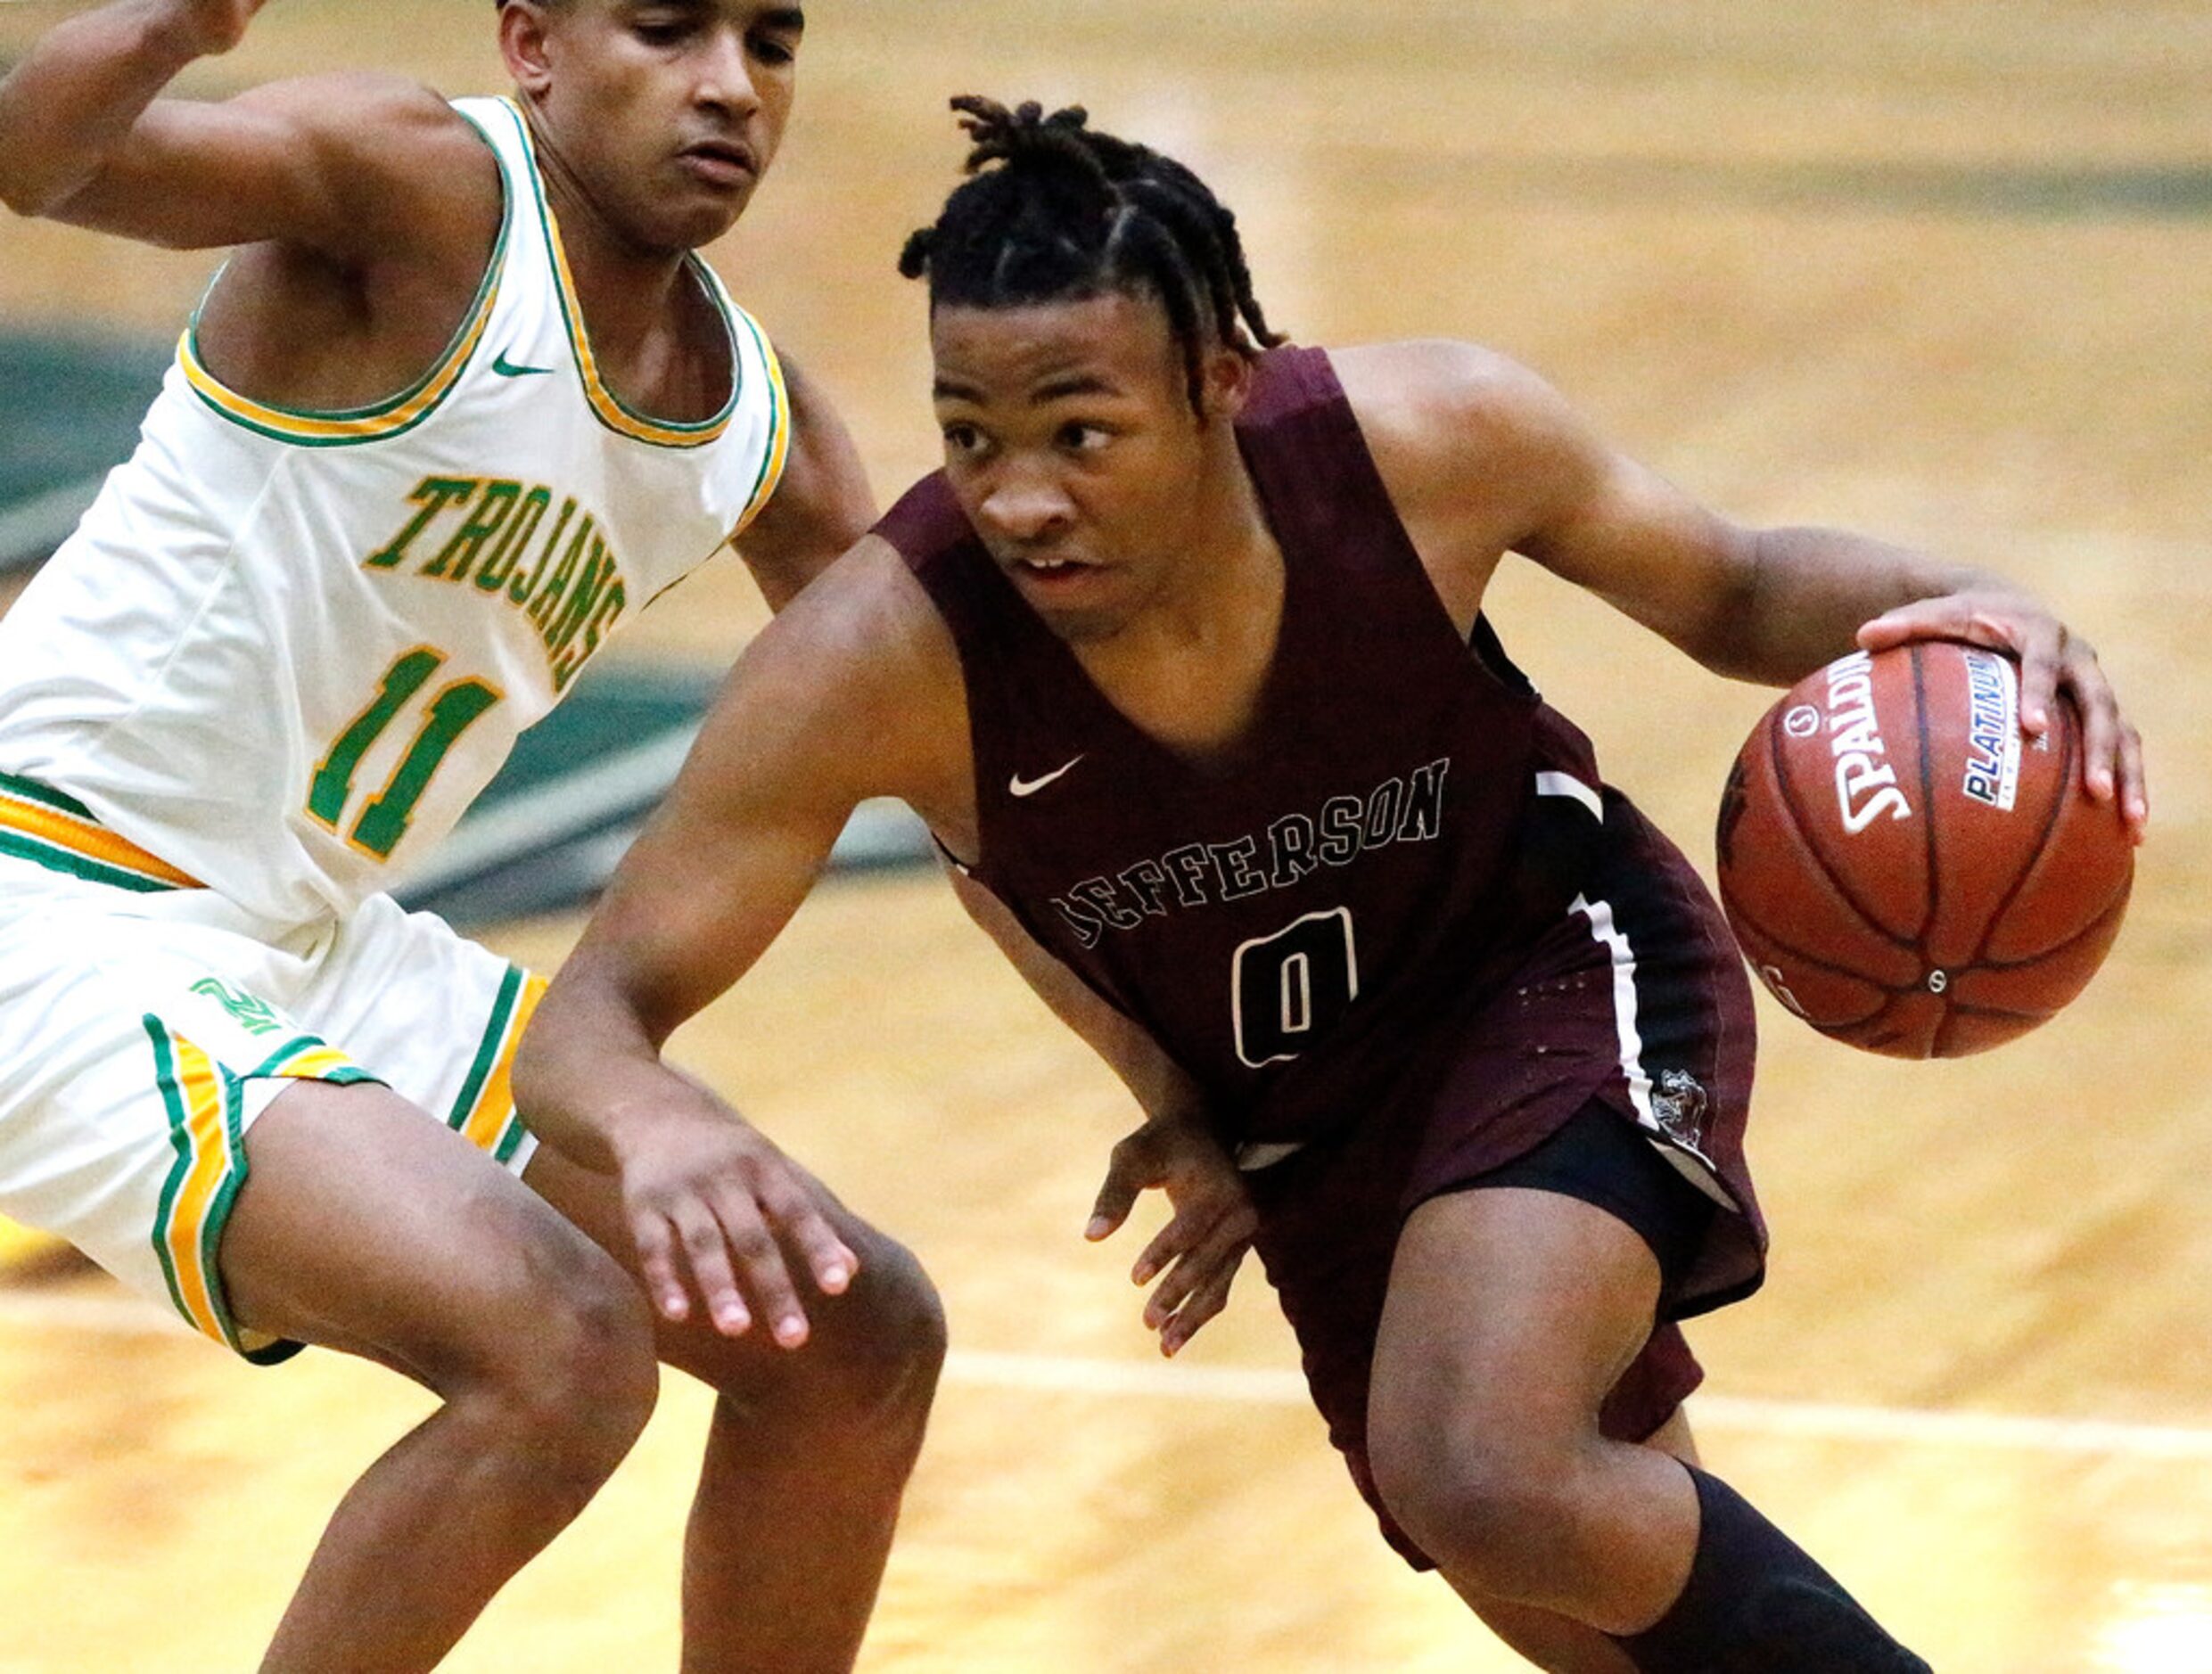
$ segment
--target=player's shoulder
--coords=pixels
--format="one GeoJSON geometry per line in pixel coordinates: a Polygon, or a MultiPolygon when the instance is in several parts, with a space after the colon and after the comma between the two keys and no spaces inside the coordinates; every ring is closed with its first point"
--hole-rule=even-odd
{"type": "Polygon", "coordinates": [[[421,82],[399,74],[371,70],[347,70],[273,81],[242,91],[232,102],[240,107],[284,116],[349,140],[366,150],[393,144],[435,144],[474,137],[475,129],[451,101],[421,82]]]}
{"type": "Polygon", "coordinates": [[[973,527],[941,470],[917,480],[878,521],[875,530],[910,567],[925,570],[973,537],[973,527]]]}
{"type": "Polygon", "coordinates": [[[1332,349],[1329,359],[1364,430],[1384,430],[1409,444],[1443,443],[1466,436],[1469,426],[1493,432],[1552,423],[1560,402],[1557,392],[1530,367],[1494,349],[1465,341],[1425,338],[1332,349]]]}
{"type": "Polygon", "coordinates": [[[1513,499],[1581,466],[1589,439],[1579,417],[1550,382],[1525,365],[1490,348],[1454,340],[1416,340],[1331,351],[1331,360],[1377,465],[1404,510],[1435,491],[1456,498],[1479,488],[1486,497],[1513,499]]]}
{"type": "Polygon", "coordinates": [[[835,750],[865,778],[865,794],[901,794],[918,808],[942,804],[964,768],[966,737],[965,681],[950,631],[901,554],[879,534],[870,533],[810,583],[749,645],[739,665],[755,716],[774,715],[810,749],[835,750]]]}
{"type": "Polygon", "coordinates": [[[487,204],[496,216],[502,189],[497,157],[481,129],[440,93],[406,76],[374,70],[343,70],[262,84],[236,95],[234,105],[284,125],[303,149],[323,162],[326,171],[345,176],[348,200],[370,199],[363,208],[373,214],[378,199],[404,203],[447,203],[481,211],[487,204]]]}
{"type": "Polygon", "coordinates": [[[896,700],[958,667],[949,631],[903,554],[879,532],[871,532],[811,580],[761,635],[754,644],[794,666],[812,684],[835,686],[856,696],[896,700]]]}

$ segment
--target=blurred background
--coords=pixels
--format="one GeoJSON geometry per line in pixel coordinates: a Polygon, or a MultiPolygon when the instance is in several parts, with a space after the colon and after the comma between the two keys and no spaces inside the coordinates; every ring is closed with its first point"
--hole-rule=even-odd
{"type": "MultiPolygon", "coordinates": [[[[885,501],[934,463],[922,296],[892,269],[903,235],[933,217],[965,150],[944,106],[955,92],[1086,103],[1098,124],[1181,156],[1238,210],[1270,319],[1308,343],[1454,335],[1534,365],[1633,454],[1741,521],[1838,522],[1998,570],[2035,587],[2095,643],[2150,746],[2155,816],[2126,928],[2098,982],[2045,1030],[1983,1059],[1897,1065],[1824,1042],[1770,1005],[1751,1151],[1777,1240],[1767,1291],[1694,1330],[1711,1382],[1692,1407],[1712,1465],[1775,1516],[1945,1674],[2212,1674],[2212,9],[2162,0],[1260,0],[1233,8],[1131,0],[814,0],[787,148],[749,217],[711,258],[782,346],[842,403],[885,501]]],[[[1094,1250],[1077,1236],[1128,1100],[1021,989],[926,868],[876,864],[828,882],[751,980],[678,1038],[678,1053],[928,1263],[946,1293],[956,1350],[864,1666],[874,1674],[1512,1669],[1439,1584],[1408,1574],[1380,1544],[1303,1399],[1288,1336],[1255,1269],[1229,1312],[1172,1367],[1151,1353],[1125,1274],[1147,1228],[1094,1250]]],[[[411,1387],[328,1354],[263,1373],[229,1362],[105,1283],[29,1250],[0,1286],[0,1671],[251,1667],[336,1498],[427,1404],[411,1387]]],[[[0,566],[27,559],[130,439],[142,399],[215,262],[0,219],[0,566]]],[[[1710,871],[1712,815],[1730,756],[1772,693],[1717,681],[1592,601],[1513,563],[1487,606],[1509,651],[1597,742],[1606,768],[1710,871]]],[[[577,1526],[506,1592],[449,1666],[588,1670],[674,1665],[676,1556],[705,1404],[673,1378],[640,1451],[577,1526]]],[[[374,65],[463,94],[502,87],[489,6],[472,0],[274,0],[243,48],[179,84],[205,97],[280,76],[374,65]]],[[[764,612],[727,558],[633,628],[584,688],[651,704],[671,736],[764,612]]],[[[550,971],[581,923],[575,906],[477,895],[452,907],[500,951],[550,971]]],[[[0,60],[76,8],[0,4],[0,60]]],[[[565,878],[579,890],[622,836],[617,808],[565,878]]]]}

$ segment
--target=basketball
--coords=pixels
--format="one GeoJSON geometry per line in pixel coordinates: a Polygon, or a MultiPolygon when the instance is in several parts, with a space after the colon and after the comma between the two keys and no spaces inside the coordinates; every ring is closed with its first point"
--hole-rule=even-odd
{"type": "Polygon", "coordinates": [[[2116,807],[2093,801],[2082,788],[2080,718],[2062,694],[2040,740],[2019,732],[2018,665],[2004,653],[1945,642],[1923,642],[1841,658],[1798,684],[1761,718],[1737,757],[1723,797],[1715,841],[1722,902],[1742,949],[1776,999],[1823,1034],[1869,1051],[1903,1058],[1953,1057],[1985,1050],[2031,1030],[2073,1000],[2101,965],[2118,931],[2133,880],[2133,848],[2116,807]]]}

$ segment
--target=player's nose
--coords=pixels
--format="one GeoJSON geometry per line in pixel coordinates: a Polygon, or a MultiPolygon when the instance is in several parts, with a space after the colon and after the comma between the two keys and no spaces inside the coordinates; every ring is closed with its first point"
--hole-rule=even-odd
{"type": "Polygon", "coordinates": [[[713,29],[698,59],[695,95],[699,103],[744,114],[759,107],[759,96],[752,77],[752,62],[744,31],[730,25],[713,29]]]}
{"type": "Polygon", "coordinates": [[[1008,541],[1030,545],[1048,541],[1073,525],[1074,506],[1065,492],[1044,472],[1016,469],[1002,472],[991,483],[975,508],[984,533],[1008,541]]]}

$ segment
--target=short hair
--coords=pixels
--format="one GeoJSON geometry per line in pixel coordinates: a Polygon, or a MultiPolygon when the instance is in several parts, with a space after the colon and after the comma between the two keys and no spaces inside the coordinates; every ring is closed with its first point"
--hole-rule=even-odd
{"type": "Polygon", "coordinates": [[[936,223],[910,235],[898,264],[905,277],[928,279],[931,306],[1009,308],[1118,292],[1153,293],[1163,305],[1182,355],[1191,406],[1203,411],[1203,355],[1212,342],[1251,357],[1287,340],[1270,328],[1254,296],[1234,216],[1189,168],[1149,148],[1089,128],[1086,111],[1075,106],[1046,115],[1034,101],[1013,110],[973,94],[950,102],[974,144],[963,170],[968,177],[950,193],[936,223]]]}

